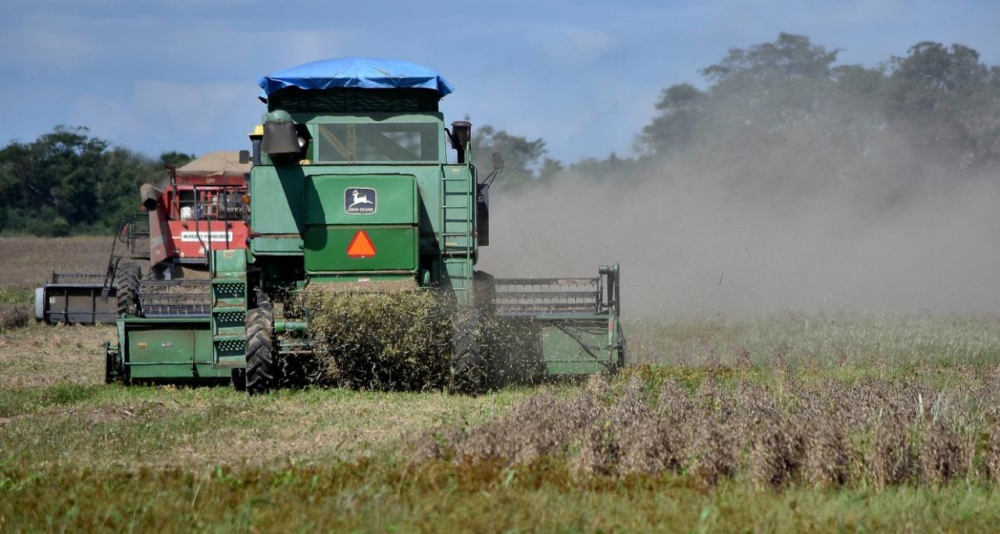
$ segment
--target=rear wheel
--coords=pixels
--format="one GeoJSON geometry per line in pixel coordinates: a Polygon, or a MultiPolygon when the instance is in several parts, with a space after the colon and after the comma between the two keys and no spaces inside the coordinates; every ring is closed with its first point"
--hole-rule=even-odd
{"type": "Polygon", "coordinates": [[[627,339],[623,328],[619,323],[619,336],[618,359],[614,370],[617,372],[625,366],[628,362],[628,348],[627,339]]]}
{"type": "Polygon", "coordinates": [[[133,316],[138,315],[138,296],[141,273],[139,266],[133,263],[126,263],[118,267],[115,279],[117,310],[118,317],[133,316]]]}
{"type": "Polygon", "coordinates": [[[246,369],[233,369],[231,373],[231,383],[233,387],[236,391],[246,391],[246,369]]]}
{"type": "Polygon", "coordinates": [[[263,308],[256,308],[248,311],[246,318],[246,358],[245,387],[248,394],[253,395],[266,393],[272,390],[276,385],[276,352],[275,347],[273,314],[271,310],[263,308]]]}

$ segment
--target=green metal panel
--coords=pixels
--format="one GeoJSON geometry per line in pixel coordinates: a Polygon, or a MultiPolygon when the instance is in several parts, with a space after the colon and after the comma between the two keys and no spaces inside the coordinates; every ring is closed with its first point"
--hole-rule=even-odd
{"type": "Polygon", "coordinates": [[[617,352],[609,345],[607,319],[600,319],[596,322],[585,322],[578,319],[571,321],[561,321],[557,324],[543,322],[540,334],[540,344],[545,365],[549,375],[586,375],[609,370],[609,365],[616,362],[617,352]]]}
{"type": "Polygon", "coordinates": [[[209,319],[157,319],[131,318],[118,321],[122,341],[123,355],[129,378],[170,381],[179,381],[203,378],[227,378],[232,372],[228,369],[215,369],[213,363],[213,338],[209,319]]]}
{"type": "Polygon", "coordinates": [[[299,255],[303,254],[303,239],[297,234],[293,236],[282,237],[264,236],[251,239],[251,252],[256,255],[280,255],[284,256],[299,255]]]}
{"type": "MultiPolygon", "coordinates": [[[[437,254],[445,243],[445,236],[441,235],[444,225],[441,206],[443,166],[439,164],[393,164],[369,165],[357,164],[323,165],[310,165],[282,167],[254,166],[251,182],[251,231],[259,235],[250,239],[250,250],[254,256],[297,256],[303,253],[302,234],[307,216],[305,184],[308,176],[334,175],[338,177],[385,175],[408,175],[415,178],[417,191],[417,218],[420,229],[422,254],[437,254]],[[288,195],[294,195],[297,188],[301,196],[297,199],[293,198],[290,205],[283,205],[288,195]],[[260,197],[268,197],[267,202],[260,197]]],[[[447,166],[449,176],[462,177],[470,175],[466,166],[447,166]]],[[[465,250],[468,244],[462,240],[450,239],[451,244],[465,250]]],[[[464,178],[466,184],[471,183],[469,178],[464,178]]],[[[336,202],[336,196],[330,202],[336,202]]]]}
{"type": "Polygon", "coordinates": [[[413,226],[333,226],[329,227],[313,226],[307,229],[305,239],[305,270],[310,273],[323,272],[386,270],[415,272],[417,268],[417,228],[413,226]],[[348,256],[348,248],[359,231],[364,231],[368,236],[377,253],[373,257],[355,258],[348,256]]]}
{"type": "Polygon", "coordinates": [[[252,169],[249,189],[251,198],[251,231],[261,234],[300,234],[304,226],[304,167],[296,166],[273,167],[269,166],[256,166],[252,169]]]}
{"type": "Polygon", "coordinates": [[[213,268],[217,277],[220,276],[230,278],[245,278],[246,256],[246,251],[242,249],[231,249],[229,250],[219,250],[213,251],[213,268]]]}
{"type": "Polygon", "coordinates": [[[306,185],[307,225],[417,224],[417,190],[414,175],[316,175],[307,177],[306,185]],[[373,192],[372,198],[368,199],[374,211],[348,213],[346,199],[352,198],[351,193],[358,190],[369,190],[373,192]]]}

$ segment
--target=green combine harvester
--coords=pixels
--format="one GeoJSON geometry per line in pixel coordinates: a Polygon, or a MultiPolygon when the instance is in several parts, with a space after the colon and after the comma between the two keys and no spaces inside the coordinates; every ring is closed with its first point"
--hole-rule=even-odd
{"type": "Polygon", "coordinates": [[[217,250],[219,243],[204,243],[210,254],[210,284],[200,286],[210,306],[187,311],[181,303],[168,315],[145,316],[142,309],[117,319],[118,343],[106,345],[106,381],[193,382],[230,381],[254,394],[277,388],[282,371],[298,359],[313,357],[320,346],[310,335],[310,310],[301,307],[300,295],[311,290],[349,295],[369,291],[439,291],[453,304],[450,389],[474,393],[485,388],[497,360],[483,324],[486,316],[505,325],[504,331],[516,333],[518,357],[533,359],[540,375],[581,375],[618,369],[625,361],[625,340],[619,320],[619,267],[602,267],[594,278],[498,279],[475,269],[479,248],[489,243],[489,187],[502,166],[502,158],[494,154],[492,174],[480,180],[471,159],[472,124],[460,120],[447,129],[438,102],[453,90],[450,84],[434,71],[406,62],[350,58],[310,63],[260,78],[267,111],[250,137],[252,149],[243,155],[252,161],[247,202],[249,229],[248,247],[217,250]],[[454,163],[449,163],[448,148],[455,149],[454,163]]]}

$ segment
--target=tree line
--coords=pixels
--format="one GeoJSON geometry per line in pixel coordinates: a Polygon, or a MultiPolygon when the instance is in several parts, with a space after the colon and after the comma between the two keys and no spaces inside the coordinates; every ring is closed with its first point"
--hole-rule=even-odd
{"type": "MultiPolygon", "coordinates": [[[[765,185],[770,193],[825,187],[870,187],[873,180],[892,186],[883,189],[888,200],[934,183],[1000,173],[1000,67],[983,64],[977,51],[963,45],[920,42],[909,48],[904,56],[893,56],[873,66],[838,64],[839,50],[812,43],[806,36],[781,33],[775,41],[731,50],[718,62],[698,71],[704,82],[675,84],[662,90],[648,123],[636,134],[632,154],[586,158],[567,164],[549,157],[544,139],[531,139],[486,125],[478,126],[473,137],[474,163],[488,171],[492,152],[502,152],[506,167],[497,180],[498,193],[536,186],[565,175],[591,180],[670,179],[663,162],[724,176],[735,188],[752,189],[765,185]]],[[[119,216],[133,210],[139,184],[160,179],[164,163],[183,164],[194,156],[173,151],[154,159],[89,135],[88,129],[61,126],[29,143],[13,141],[0,150],[0,232],[45,235],[113,231],[119,216]]]]}
{"type": "Polygon", "coordinates": [[[139,185],[148,182],[156,182],[163,178],[165,164],[183,165],[195,156],[174,151],[162,153],[157,160],[122,147],[111,146],[108,141],[91,136],[85,127],[58,126],[53,130],[28,143],[13,140],[0,150],[0,233],[14,233],[44,236],[64,236],[73,233],[110,233],[115,231],[120,215],[137,211],[139,185]]]}

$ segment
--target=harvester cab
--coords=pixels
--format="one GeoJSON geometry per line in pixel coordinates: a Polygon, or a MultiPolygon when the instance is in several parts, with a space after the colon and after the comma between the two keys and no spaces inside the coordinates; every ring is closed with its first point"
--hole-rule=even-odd
{"type": "Polygon", "coordinates": [[[259,80],[267,110],[250,136],[253,157],[248,190],[248,248],[209,251],[213,259],[206,321],[197,322],[120,321],[119,347],[109,349],[109,377],[215,378],[231,368],[234,382],[257,394],[278,387],[285,371],[331,346],[310,328],[316,314],[303,297],[313,294],[353,296],[362,293],[435,292],[450,308],[450,376],[445,386],[462,391],[480,391],[497,371],[500,359],[490,345],[500,336],[486,333],[489,323],[506,324],[501,330],[517,332],[518,354],[530,354],[542,374],[583,374],[615,369],[623,361],[624,341],[619,323],[617,267],[602,268],[597,278],[499,279],[475,270],[479,247],[488,245],[490,185],[504,165],[499,155],[494,156],[493,173],[481,181],[471,160],[472,124],[461,120],[447,126],[437,104],[453,87],[435,71],[406,62],[349,58],[315,62],[271,74],[259,80]],[[184,329],[185,348],[167,342],[165,332],[180,337],[184,329]],[[448,148],[456,150],[450,162],[448,148]]]}

